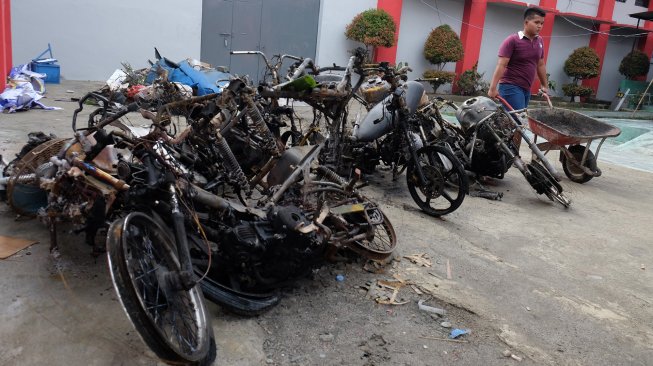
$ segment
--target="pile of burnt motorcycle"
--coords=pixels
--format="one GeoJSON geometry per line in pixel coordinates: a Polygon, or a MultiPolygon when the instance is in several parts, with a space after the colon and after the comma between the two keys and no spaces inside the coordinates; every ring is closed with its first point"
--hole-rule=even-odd
{"type": "Polygon", "coordinates": [[[272,63],[261,52],[237,52],[263,56],[269,76],[256,88],[244,77],[233,77],[221,93],[189,98],[161,75],[155,82],[158,97],[118,99],[108,88],[85,95],[73,116],[71,139],[31,133],[29,142],[14,161],[4,167],[0,181],[10,205],[19,213],[38,215],[50,228],[52,255],[58,256],[57,226],[71,221],[97,255],[106,251],[113,283],[125,311],[147,345],[161,358],[170,363],[207,364],[215,358],[215,341],[204,301],[205,297],[239,314],[258,314],[278,303],[280,288],[344,252],[356,253],[366,259],[382,260],[390,256],[396,245],[396,233],[381,208],[358,191],[361,174],[371,173],[381,163],[391,168],[395,179],[405,170],[407,189],[419,208],[433,217],[450,213],[460,206],[468,190],[468,172],[499,177],[514,163],[537,191],[555,199],[563,193],[544,165],[533,162],[527,165],[520,161],[512,135],[521,129],[499,105],[487,105],[481,114],[475,105],[461,107],[462,129],[447,123],[439,113],[442,101],[429,101],[420,82],[406,81],[407,68],[396,69],[386,64],[365,64],[365,53],[357,49],[346,67],[318,68],[312,60],[286,55],[275,56],[272,63]],[[313,108],[313,120],[304,127],[293,109],[280,102],[286,98],[305,102],[313,108]],[[367,114],[349,123],[349,110],[353,102],[362,104],[367,114]],[[285,79],[278,74],[284,59],[294,60],[285,79]],[[76,120],[82,116],[89,118],[85,127],[79,127],[76,120]],[[92,112],[83,110],[90,105],[96,106],[92,112]]]}

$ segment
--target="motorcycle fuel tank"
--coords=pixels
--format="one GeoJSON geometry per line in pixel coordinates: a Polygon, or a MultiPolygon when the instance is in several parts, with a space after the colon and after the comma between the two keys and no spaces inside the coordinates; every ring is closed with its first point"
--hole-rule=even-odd
{"type": "Polygon", "coordinates": [[[468,99],[467,99],[455,113],[457,119],[461,125],[462,129],[465,131],[474,126],[480,120],[494,112],[499,107],[491,98],[480,96],[468,99]]]}
{"type": "MultiPolygon", "coordinates": [[[[392,127],[392,113],[387,110],[387,106],[392,100],[393,95],[389,95],[370,110],[360,123],[355,124],[352,134],[352,138],[357,141],[366,142],[371,142],[391,131],[392,127]]],[[[395,93],[402,93],[406,101],[406,105],[411,113],[415,112],[419,106],[424,94],[424,86],[418,82],[413,81],[409,81],[399,88],[395,93]]]]}

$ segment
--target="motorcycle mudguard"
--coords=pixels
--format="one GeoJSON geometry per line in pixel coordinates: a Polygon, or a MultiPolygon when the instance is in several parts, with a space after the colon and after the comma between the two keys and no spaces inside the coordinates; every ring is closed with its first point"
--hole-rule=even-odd
{"type": "Polygon", "coordinates": [[[406,92],[405,97],[406,101],[406,105],[411,113],[415,113],[420,104],[420,102],[424,93],[424,88],[422,84],[418,82],[414,81],[409,81],[405,83],[406,92]]]}

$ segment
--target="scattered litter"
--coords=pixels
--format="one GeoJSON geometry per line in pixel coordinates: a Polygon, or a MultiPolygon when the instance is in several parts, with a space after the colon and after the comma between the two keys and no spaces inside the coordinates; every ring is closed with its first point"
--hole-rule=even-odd
{"type": "Polygon", "coordinates": [[[511,357],[512,353],[510,350],[507,349],[502,352],[502,353],[504,357],[511,357]]]}
{"type": "Polygon", "coordinates": [[[427,345],[423,345],[424,350],[425,349],[428,349],[428,346],[427,345]]]}
{"type": "Polygon", "coordinates": [[[531,311],[531,308],[527,306],[526,309],[527,311],[531,311]]]}
{"type": "Polygon", "coordinates": [[[447,279],[450,280],[452,279],[452,273],[449,259],[447,259],[446,266],[447,275],[447,279]]]}
{"type": "Polygon", "coordinates": [[[417,264],[423,267],[431,267],[432,263],[427,253],[419,253],[421,254],[408,255],[403,257],[411,261],[412,263],[417,264]]]}
{"type": "Polygon", "coordinates": [[[345,276],[341,274],[338,274],[336,277],[336,281],[341,282],[343,282],[345,280],[345,276]]]}
{"type": "Polygon", "coordinates": [[[519,362],[523,361],[522,360],[522,357],[520,357],[514,354],[513,353],[510,357],[515,360],[519,362]]]}
{"type": "Polygon", "coordinates": [[[10,237],[4,236],[0,236],[0,259],[5,259],[30,246],[37,243],[37,241],[10,237]]]}
{"type": "Polygon", "coordinates": [[[75,93],[75,91],[73,90],[66,90],[66,93],[75,93]]]}
{"type": "Polygon", "coordinates": [[[327,334],[321,334],[319,337],[321,341],[325,342],[329,342],[333,341],[334,337],[334,335],[330,333],[325,333],[327,334]]]}
{"type": "Polygon", "coordinates": [[[444,328],[451,328],[452,324],[450,322],[446,321],[442,322],[441,321],[440,326],[442,326],[444,328]]]}
{"type": "Polygon", "coordinates": [[[0,112],[5,111],[9,113],[13,113],[19,110],[26,110],[37,107],[47,110],[59,110],[62,108],[54,107],[49,107],[39,102],[45,92],[44,79],[46,74],[31,72],[27,64],[23,64],[15,67],[10,70],[9,81],[5,90],[0,95],[0,112]]]}
{"type": "Polygon", "coordinates": [[[447,338],[437,337],[421,336],[418,338],[426,339],[442,341],[460,343],[468,343],[468,341],[464,340],[453,339],[447,338]]]}
{"type": "Polygon", "coordinates": [[[426,305],[423,305],[424,301],[425,300],[419,300],[418,302],[418,306],[420,310],[437,314],[442,315],[446,315],[446,310],[426,305]]]}
{"type": "Polygon", "coordinates": [[[643,270],[647,269],[646,268],[644,264],[641,264],[641,267],[639,267],[643,270]]]}
{"type": "Polygon", "coordinates": [[[392,294],[388,297],[383,296],[383,297],[380,296],[375,299],[376,302],[380,304],[393,305],[402,305],[407,303],[410,301],[397,301],[396,299],[398,295],[400,289],[407,284],[406,281],[399,279],[397,281],[393,281],[377,280],[377,286],[386,289],[392,290],[392,294]]]}
{"type": "Polygon", "coordinates": [[[371,261],[368,261],[364,264],[363,269],[368,272],[377,274],[384,273],[385,269],[383,265],[382,265],[377,261],[369,260],[371,261]]]}
{"type": "Polygon", "coordinates": [[[411,288],[419,295],[423,295],[424,293],[415,285],[410,285],[411,288]]]}
{"type": "Polygon", "coordinates": [[[455,339],[462,335],[469,334],[470,332],[471,331],[467,330],[455,328],[456,329],[452,329],[448,338],[455,339]]]}

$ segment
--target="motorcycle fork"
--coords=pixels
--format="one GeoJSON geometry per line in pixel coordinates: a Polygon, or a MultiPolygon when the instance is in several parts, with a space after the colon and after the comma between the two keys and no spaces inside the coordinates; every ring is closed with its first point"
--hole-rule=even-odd
{"type": "Polygon", "coordinates": [[[196,282],[194,278],[190,256],[184,220],[184,216],[180,209],[175,183],[170,181],[168,188],[170,195],[171,207],[171,214],[173,222],[173,227],[175,239],[177,246],[177,252],[181,268],[180,272],[168,272],[168,278],[174,289],[180,289],[189,290],[195,286],[196,282]]]}
{"type": "MultiPolygon", "coordinates": [[[[400,128],[402,128],[404,136],[407,142],[409,151],[419,180],[420,186],[424,186],[427,184],[427,180],[422,169],[421,165],[419,164],[418,157],[414,142],[413,142],[409,132],[405,125],[404,119],[400,119],[400,128]]],[[[429,161],[429,163],[434,164],[434,162],[429,161]]]]}
{"type": "Polygon", "coordinates": [[[530,174],[523,161],[520,156],[513,153],[512,151],[503,140],[489,124],[486,124],[487,129],[489,130],[497,142],[497,143],[506,154],[513,160],[513,164],[519,169],[522,174],[526,175],[530,174]]]}

